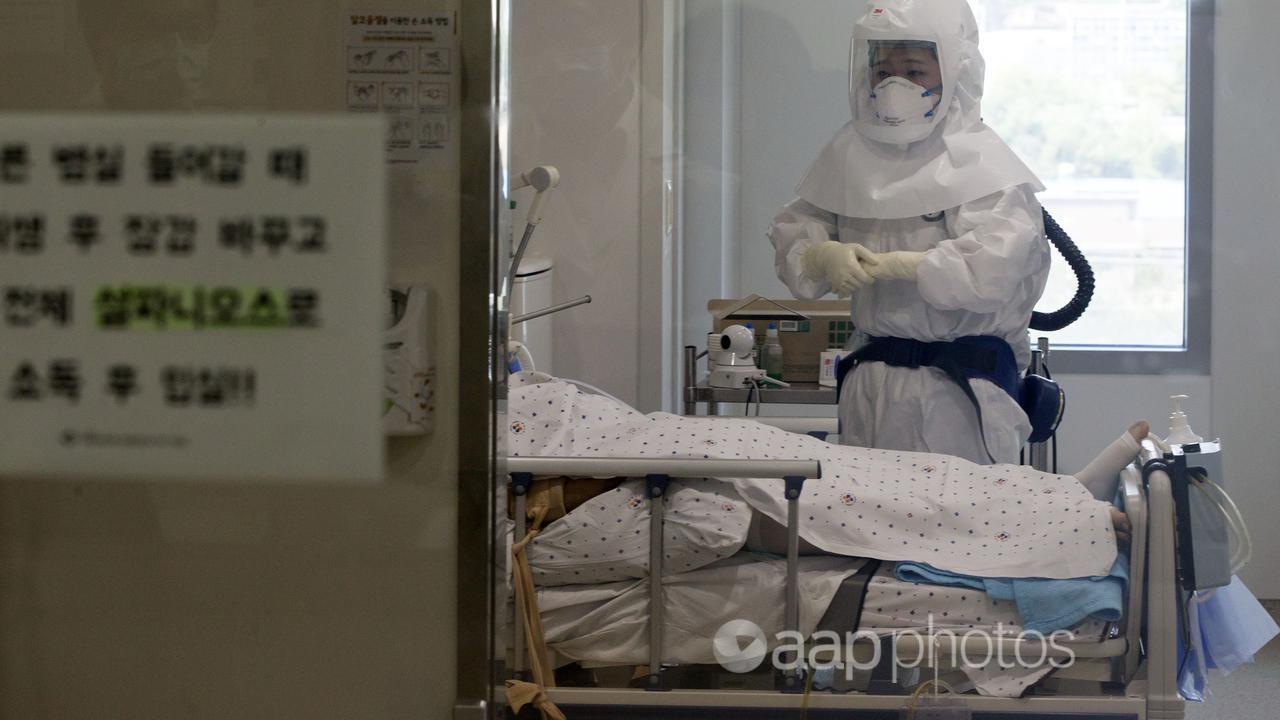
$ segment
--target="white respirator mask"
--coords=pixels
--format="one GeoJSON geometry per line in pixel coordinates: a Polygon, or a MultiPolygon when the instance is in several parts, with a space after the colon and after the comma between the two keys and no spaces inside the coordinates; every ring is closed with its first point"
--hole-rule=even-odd
{"type": "Polygon", "coordinates": [[[915,84],[901,77],[895,76],[886,79],[874,88],[870,96],[872,106],[879,124],[892,127],[907,125],[927,124],[932,122],[939,101],[940,91],[930,90],[915,84]]]}

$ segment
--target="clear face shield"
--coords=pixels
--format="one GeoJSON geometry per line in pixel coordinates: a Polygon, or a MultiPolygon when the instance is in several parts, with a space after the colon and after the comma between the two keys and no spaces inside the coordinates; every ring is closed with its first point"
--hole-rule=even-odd
{"type": "Polygon", "coordinates": [[[911,142],[925,137],[935,124],[942,109],[943,89],[943,75],[937,44],[931,41],[908,39],[855,39],[851,50],[850,97],[855,120],[865,128],[872,129],[876,139],[892,142],[911,142]]]}

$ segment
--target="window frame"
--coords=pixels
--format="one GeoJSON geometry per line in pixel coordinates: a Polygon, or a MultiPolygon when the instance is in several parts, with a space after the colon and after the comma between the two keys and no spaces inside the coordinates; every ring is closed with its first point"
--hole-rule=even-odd
{"type": "MultiPolygon", "coordinates": [[[[1185,208],[1184,241],[1184,331],[1183,348],[1111,346],[1051,348],[1047,364],[1051,371],[1062,374],[1164,374],[1181,373],[1209,375],[1211,367],[1211,305],[1213,188],[1214,66],[1213,46],[1216,0],[1187,0],[1187,79],[1186,93],[1187,111],[1184,202],[1185,208]]],[[[1032,347],[1039,336],[1032,330],[1032,347]]]]}

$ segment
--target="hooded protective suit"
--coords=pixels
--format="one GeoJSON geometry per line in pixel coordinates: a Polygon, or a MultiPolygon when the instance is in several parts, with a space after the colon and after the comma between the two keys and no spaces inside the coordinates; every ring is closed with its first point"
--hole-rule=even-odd
{"type": "MultiPolygon", "coordinates": [[[[850,56],[850,102],[853,117],[824,148],[797,187],[799,197],[779,211],[767,232],[775,248],[777,274],[797,298],[816,299],[832,291],[829,280],[805,272],[804,252],[823,242],[858,243],[874,253],[896,252],[913,260],[901,279],[888,275],[852,292],[852,320],[864,335],[934,342],[981,335],[1004,339],[1011,347],[1020,372],[1030,360],[1028,329],[1030,316],[1046,285],[1050,255],[1036,193],[1044,186],[980,118],[984,64],[977,45],[976,21],[965,0],[874,0],[855,27],[850,56]],[[916,73],[886,68],[886,48],[924,49],[936,57],[941,87],[916,85],[916,73]]],[[[978,462],[1015,462],[1032,426],[1011,395],[993,383],[977,378],[970,383],[982,413],[985,445],[975,409],[960,387],[935,367],[904,367],[864,361],[844,379],[839,401],[842,439],[847,444],[890,449],[947,453],[978,462]]]]}

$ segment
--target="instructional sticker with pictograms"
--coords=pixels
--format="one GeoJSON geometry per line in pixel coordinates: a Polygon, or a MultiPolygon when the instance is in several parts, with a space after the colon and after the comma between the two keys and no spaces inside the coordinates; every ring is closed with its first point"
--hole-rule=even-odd
{"type": "Polygon", "coordinates": [[[381,113],[387,116],[386,157],[392,163],[418,162],[429,152],[446,149],[454,140],[457,129],[452,126],[457,93],[456,74],[458,38],[454,13],[365,12],[348,14],[345,18],[346,86],[347,109],[354,112],[381,113]]]}

